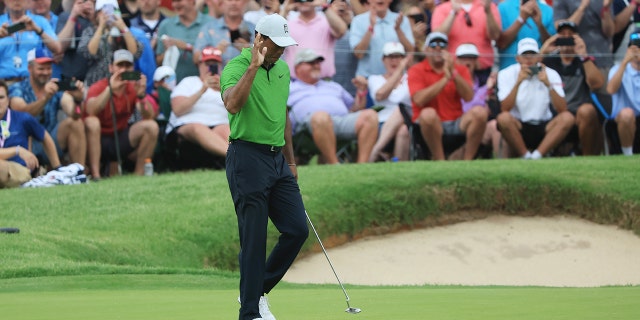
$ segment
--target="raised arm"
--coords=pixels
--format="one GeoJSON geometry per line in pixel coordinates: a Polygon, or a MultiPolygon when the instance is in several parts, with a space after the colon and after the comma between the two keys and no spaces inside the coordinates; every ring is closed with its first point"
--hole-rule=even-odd
{"type": "Polygon", "coordinates": [[[234,114],[238,113],[245,104],[250,93],[253,81],[261,65],[263,64],[268,48],[264,46],[261,34],[259,32],[255,39],[252,49],[252,59],[246,71],[237,83],[233,86],[225,90],[223,94],[223,98],[225,107],[229,113],[234,114]]]}

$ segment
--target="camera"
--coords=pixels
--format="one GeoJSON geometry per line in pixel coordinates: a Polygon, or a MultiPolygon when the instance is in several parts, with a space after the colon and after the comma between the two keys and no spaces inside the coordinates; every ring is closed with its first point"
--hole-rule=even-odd
{"type": "Polygon", "coordinates": [[[212,75],[214,75],[218,74],[218,64],[212,64],[214,65],[209,65],[209,70],[212,75]]]}
{"type": "Polygon", "coordinates": [[[573,37],[560,37],[558,38],[557,38],[554,44],[556,45],[554,46],[573,46],[575,45],[575,41],[573,37]]]}
{"type": "Polygon", "coordinates": [[[18,22],[20,23],[13,24],[7,27],[7,30],[9,34],[11,34],[25,29],[26,27],[26,26],[24,22],[18,22]]]}
{"type": "Polygon", "coordinates": [[[57,83],[58,87],[58,91],[72,91],[77,89],[74,78],[65,77],[64,74],[59,81],[57,83]]]}
{"type": "Polygon", "coordinates": [[[529,68],[531,71],[531,75],[536,75],[540,72],[541,68],[540,66],[536,65],[532,66],[529,67],[529,68]]]}
{"type": "Polygon", "coordinates": [[[140,80],[141,74],[139,71],[126,71],[121,74],[121,80],[125,81],[126,80],[133,80],[135,81],[140,80]]]}

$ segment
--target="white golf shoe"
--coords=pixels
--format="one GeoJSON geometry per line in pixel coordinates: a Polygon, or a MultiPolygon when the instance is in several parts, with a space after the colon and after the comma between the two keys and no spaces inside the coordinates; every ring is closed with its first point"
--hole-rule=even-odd
{"type": "Polygon", "coordinates": [[[269,304],[266,296],[262,296],[260,297],[259,306],[259,310],[260,314],[264,320],[276,320],[275,316],[272,314],[269,308],[269,304]]]}
{"type": "MultiPolygon", "coordinates": [[[[275,316],[273,315],[269,309],[269,304],[266,296],[261,296],[259,302],[259,312],[262,318],[256,318],[253,320],[276,320],[275,316]]],[[[241,303],[240,298],[239,296],[238,299],[238,303],[241,303]]]]}

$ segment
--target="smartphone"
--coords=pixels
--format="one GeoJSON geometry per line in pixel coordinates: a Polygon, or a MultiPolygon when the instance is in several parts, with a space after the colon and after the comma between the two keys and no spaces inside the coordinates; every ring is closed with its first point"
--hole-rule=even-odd
{"type": "Polygon", "coordinates": [[[7,30],[9,34],[11,34],[25,29],[26,27],[25,23],[23,22],[19,22],[21,23],[18,23],[8,26],[7,30]]]}
{"type": "Polygon", "coordinates": [[[573,37],[558,37],[555,42],[555,46],[573,46],[575,45],[575,41],[573,37]]]}
{"type": "Polygon", "coordinates": [[[126,71],[121,74],[121,80],[136,80],[134,81],[140,80],[140,77],[141,75],[139,71],[126,71]]]}
{"type": "Polygon", "coordinates": [[[234,43],[237,39],[241,38],[240,30],[236,29],[238,30],[231,30],[230,33],[231,43],[234,43]]]}
{"type": "Polygon", "coordinates": [[[409,18],[413,19],[414,23],[425,22],[425,18],[423,14],[414,14],[412,15],[408,15],[409,18]]]}
{"type": "Polygon", "coordinates": [[[60,80],[57,83],[58,87],[58,91],[72,91],[78,88],[76,87],[75,83],[75,79],[62,76],[60,80]]]}
{"type": "Polygon", "coordinates": [[[218,74],[218,65],[216,64],[212,64],[214,65],[209,65],[209,70],[212,75],[218,74]]]}
{"type": "Polygon", "coordinates": [[[533,65],[535,66],[530,66],[529,69],[531,70],[531,74],[533,75],[537,75],[541,69],[541,67],[537,65],[533,65]]]}

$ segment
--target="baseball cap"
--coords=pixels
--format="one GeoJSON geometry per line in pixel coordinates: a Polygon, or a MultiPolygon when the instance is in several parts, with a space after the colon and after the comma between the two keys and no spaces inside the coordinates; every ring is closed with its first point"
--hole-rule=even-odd
{"type": "Polygon", "coordinates": [[[475,58],[479,57],[479,52],[477,48],[474,44],[469,43],[465,43],[458,46],[455,53],[456,57],[460,57],[462,58],[466,57],[471,58],[475,58]]]}
{"type": "Polygon", "coordinates": [[[564,28],[568,28],[572,30],[573,32],[577,32],[577,27],[575,23],[571,21],[567,20],[564,20],[558,23],[557,32],[559,32],[564,28]]]}
{"type": "Polygon", "coordinates": [[[406,54],[405,50],[402,44],[398,42],[387,42],[383,47],[383,56],[387,56],[395,54],[403,55],[407,55],[406,54]]]}
{"type": "Polygon", "coordinates": [[[539,53],[539,49],[537,41],[532,38],[524,38],[518,42],[517,51],[517,55],[521,55],[528,52],[532,52],[539,53]]]}
{"type": "Polygon", "coordinates": [[[263,17],[259,20],[256,25],[255,30],[261,34],[267,36],[277,45],[281,47],[286,47],[290,46],[297,45],[297,43],[290,35],[288,28],[288,24],[286,19],[278,14],[274,13],[263,17]]]}
{"type": "Polygon", "coordinates": [[[117,0],[97,0],[95,6],[95,11],[99,11],[103,9],[106,5],[111,5],[115,8],[119,8],[117,0]]]}
{"type": "Polygon", "coordinates": [[[203,48],[201,52],[201,62],[215,60],[213,61],[222,62],[222,56],[221,58],[222,53],[221,50],[211,46],[206,46],[208,47],[203,48]]]}
{"type": "Polygon", "coordinates": [[[156,81],[160,81],[168,77],[170,78],[173,76],[175,76],[175,72],[171,67],[167,66],[159,66],[155,71],[153,75],[153,80],[156,81]]]}
{"type": "Polygon", "coordinates": [[[431,32],[427,37],[425,42],[427,45],[434,41],[440,40],[448,43],[448,38],[444,33],[438,32],[431,32]]]}
{"type": "Polygon", "coordinates": [[[30,50],[27,54],[27,61],[29,62],[34,61],[39,64],[53,62],[53,58],[52,53],[46,48],[41,48],[43,47],[39,48],[35,48],[30,50]]]}
{"type": "Polygon", "coordinates": [[[296,53],[294,64],[297,65],[301,63],[308,62],[316,61],[317,60],[324,61],[325,59],[324,57],[318,54],[313,50],[309,48],[304,48],[296,53]]]}
{"type": "Polygon", "coordinates": [[[133,55],[130,51],[123,49],[119,49],[114,52],[113,57],[113,64],[115,65],[121,62],[128,62],[133,64],[134,60],[133,55]]]}

